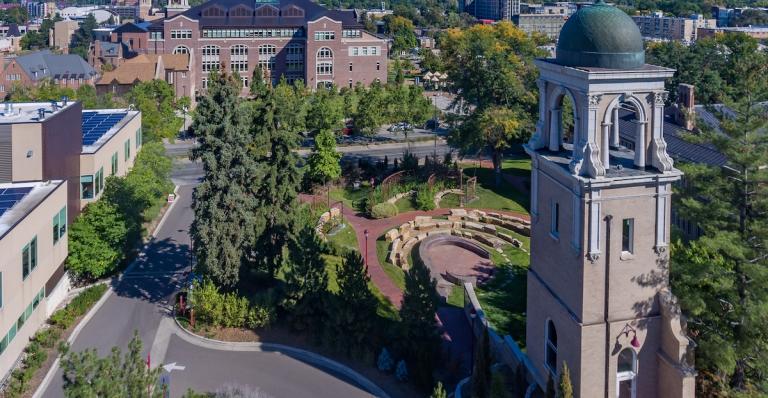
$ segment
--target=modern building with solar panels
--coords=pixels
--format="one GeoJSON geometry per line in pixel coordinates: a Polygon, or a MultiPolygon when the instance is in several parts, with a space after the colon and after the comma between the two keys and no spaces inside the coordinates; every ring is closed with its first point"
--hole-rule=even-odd
{"type": "Polygon", "coordinates": [[[82,147],[80,157],[80,202],[81,208],[102,196],[106,176],[124,176],[133,165],[135,158],[142,145],[142,137],[140,112],[132,110],[118,109],[107,109],[103,110],[82,110],[82,147]]]}
{"type": "Polygon", "coordinates": [[[106,175],[124,176],[132,166],[142,143],[140,112],[127,109],[83,110],[81,103],[64,100],[45,103],[0,103],[0,254],[0,375],[5,375],[17,360],[28,340],[64,298],[71,285],[63,265],[68,253],[68,227],[84,206],[100,197],[103,191],[106,175]]]}
{"type": "Polygon", "coordinates": [[[64,262],[68,254],[67,197],[67,183],[63,180],[16,183],[0,183],[0,271],[0,375],[8,373],[22,353],[29,340],[66,296],[69,286],[68,278],[62,278],[64,271],[64,262]]]}

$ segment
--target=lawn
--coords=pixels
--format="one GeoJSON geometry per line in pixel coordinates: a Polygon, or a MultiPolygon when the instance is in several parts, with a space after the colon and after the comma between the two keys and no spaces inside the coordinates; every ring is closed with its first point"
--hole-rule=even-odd
{"type": "Polygon", "coordinates": [[[346,219],[342,219],[343,227],[340,229],[332,229],[327,236],[328,242],[330,244],[338,249],[347,250],[359,250],[359,247],[355,231],[346,219]]]}
{"type": "Polygon", "coordinates": [[[531,170],[531,159],[526,155],[521,155],[517,156],[513,156],[509,159],[502,160],[502,169],[505,174],[524,177],[529,177],[531,170]]]}
{"type": "Polygon", "coordinates": [[[390,243],[386,241],[384,237],[382,236],[377,239],[377,254],[379,262],[384,271],[397,287],[404,291],[405,287],[405,272],[399,267],[389,262],[387,258],[389,250],[390,243]]]}
{"type": "MultiPolygon", "coordinates": [[[[500,210],[514,211],[527,214],[529,206],[530,199],[528,195],[515,189],[507,182],[502,180],[500,185],[496,186],[493,170],[475,166],[471,166],[464,169],[465,181],[469,178],[476,176],[477,178],[476,193],[478,198],[468,203],[466,208],[476,208],[500,210]]],[[[440,203],[440,207],[445,208],[454,208],[459,207],[459,196],[454,194],[449,194],[444,196],[440,203]]]]}
{"type": "Polygon", "coordinates": [[[396,207],[398,208],[398,212],[401,213],[418,210],[414,207],[413,200],[412,196],[409,195],[397,201],[396,202],[396,207]]]}
{"type": "Polygon", "coordinates": [[[350,187],[339,187],[331,189],[330,196],[332,204],[342,200],[345,207],[351,208],[359,211],[363,211],[363,204],[364,200],[368,195],[370,191],[370,187],[365,183],[357,189],[354,189],[350,187]]]}

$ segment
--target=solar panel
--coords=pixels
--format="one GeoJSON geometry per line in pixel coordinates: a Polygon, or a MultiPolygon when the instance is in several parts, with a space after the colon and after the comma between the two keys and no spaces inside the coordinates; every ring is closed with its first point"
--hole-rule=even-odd
{"type": "Polygon", "coordinates": [[[91,145],[98,141],[102,136],[127,115],[127,112],[103,114],[92,112],[82,112],[82,126],[83,140],[82,144],[85,146],[91,145]]]}
{"type": "Polygon", "coordinates": [[[14,187],[10,188],[0,188],[0,216],[2,216],[5,212],[11,208],[32,190],[32,187],[14,187]]]}

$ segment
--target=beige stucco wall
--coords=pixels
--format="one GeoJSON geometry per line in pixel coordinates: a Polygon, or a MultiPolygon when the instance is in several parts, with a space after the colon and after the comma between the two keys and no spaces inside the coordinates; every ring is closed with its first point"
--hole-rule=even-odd
{"type": "MultiPolygon", "coordinates": [[[[137,154],[141,147],[136,147],[136,133],[141,127],[141,114],[136,114],[116,133],[94,153],[82,153],[80,156],[80,165],[81,175],[94,175],[102,166],[104,171],[104,179],[111,175],[111,158],[114,153],[118,153],[118,164],[116,176],[124,176],[133,165],[137,154]],[[130,140],[130,155],[128,159],[125,159],[124,147],[126,140],[130,140]]],[[[93,201],[98,199],[103,194],[103,189],[92,199],[81,199],[81,208],[93,201]]],[[[128,117],[132,117],[129,113],[128,117]]]]}
{"type": "Polygon", "coordinates": [[[12,179],[14,182],[31,181],[38,181],[43,179],[43,159],[41,123],[19,123],[12,126],[12,165],[13,175],[12,179]],[[32,150],[32,156],[27,158],[27,152],[32,150]]]}
{"type": "MultiPolygon", "coordinates": [[[[0,338],[4,337],[56,270],[64,261],[68,252],[68,231],[54,246],[52,233],[53,217],[67,204],[67,183],[61,183],[45,199],[0,239],[0,253],[3,253],[0,263],[0,272],[2,272],[2,306],[0,310],[0,338]],[[37,235],[38,255],[38,265],[24,280],[22,276],[22,249],[37,235]]],[[[21,328],[6,349],[0,356],[0,375],[6,374],[23,350],[30,338],[43,323],[46,317],[46,299],[44,299],[21,328]]]]}

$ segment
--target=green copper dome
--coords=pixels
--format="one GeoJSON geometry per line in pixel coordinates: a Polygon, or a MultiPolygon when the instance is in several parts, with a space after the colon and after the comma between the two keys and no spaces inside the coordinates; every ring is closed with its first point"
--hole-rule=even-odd
{"type": "Polygon", "coordinates": [[[556,53],[556,62],[562,65],[578,67],[592,67],[614,69],[631,69],[643,67],[645,60],[642,36],[635,22],[625,13],[616,7],[607,5],[600,0],[593,5],[583,7],[569,18],[560,32],[556,53]]]}

